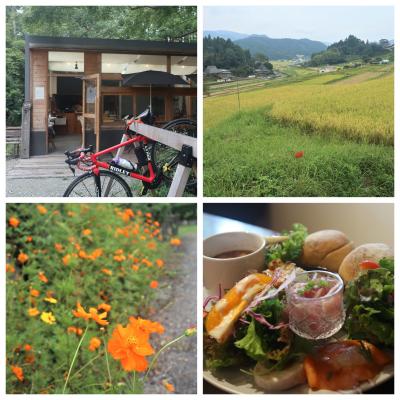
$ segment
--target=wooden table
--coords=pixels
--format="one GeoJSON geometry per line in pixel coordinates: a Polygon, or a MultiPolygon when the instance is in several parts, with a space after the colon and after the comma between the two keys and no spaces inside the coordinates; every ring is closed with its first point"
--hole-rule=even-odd
{"type": "MultiPolygon", "coordinates": [[[[203,217],[203,237],[206,238],[212,235],[219,233],[235,231],[247,231],[257,233],[263,235],[272,235],[277,233],[274,231],[264,228],[245,223],[235,220],[210,214],[205,213],[203,217]]],[[[394,379],[391,379],[386,382],[366,392],[369,394],[394,394],[394,379]]],[[[225,394],[227,393],[218,388],[203,380],[203,394],[225,394]]]]}

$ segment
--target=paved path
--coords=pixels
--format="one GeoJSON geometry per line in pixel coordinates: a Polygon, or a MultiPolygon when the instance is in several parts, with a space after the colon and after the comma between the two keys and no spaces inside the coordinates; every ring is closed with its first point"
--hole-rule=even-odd
{"type": "MultiPolygon", "coordinates": [[[[184,235],[182,246],[179,251],[180,255],[174,257],[166,264],[166,268],[172,268],[176,270],[176,276],[170,279],[166,287],[161,287],[157,308],[154,319],[162,323],[165,328],[165,333],[161,335],[159,343],[154,343],[156,348],[181,334],[187,328],[196,324],[196,295],[197,291],[196,282],[196,233],[184,235]],[[178,264],[173,265],[174,261],[178,264]]],[[[160,357],[156,367],[145,387],[145,393],[152,394],[167,393],[161,381],[166,379],[175,386],[175,393],[188,394],[197,392],[197,385],[196,372],[197,368],[196,345],[196,336],[185,338],[165,351],[160,357]]]]}

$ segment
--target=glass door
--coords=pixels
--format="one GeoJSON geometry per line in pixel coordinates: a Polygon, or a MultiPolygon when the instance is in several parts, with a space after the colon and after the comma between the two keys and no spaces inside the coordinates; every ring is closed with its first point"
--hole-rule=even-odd
{"type": "Polygon", "coordinates": [[[82,138],[83,145],[84,147],[88,140],[92,142],[89,137],[91,135],[95,135],[96,151],[99,151],[100,141],[100,92],[101,78],[99,73],[88,75],[83,77],[83,94],[82,103],[83,107],[82,114],[82,138]]]}

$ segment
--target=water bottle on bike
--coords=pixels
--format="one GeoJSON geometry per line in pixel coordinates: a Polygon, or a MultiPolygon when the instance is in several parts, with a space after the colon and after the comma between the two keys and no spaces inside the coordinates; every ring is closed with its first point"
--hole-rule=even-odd
{"type": "Polygon", "coordinates": [[[120,157],[114,157],[112,160],[112,161],[115,165],[130,171],[137,170],[137,164],[135,164],[128,160],[120,157]]]}

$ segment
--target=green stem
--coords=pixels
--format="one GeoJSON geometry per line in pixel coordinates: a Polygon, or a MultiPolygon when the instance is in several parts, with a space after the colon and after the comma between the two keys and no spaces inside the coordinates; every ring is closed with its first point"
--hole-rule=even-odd
{"type": "Polygon", "coordinates": [[[103,339],[105,351],[105,355],[107,368],[109,379],[110,384],[112,387],[112,380],[111,376],[109,363],[108,358],[106,342],[106,337],[104,331],[103,334],[103,339]]]}
{"type": "Polygon", "coordinates": [[[133,386],[132,390],[134,394],[135,393],[136,387],[136,371],[133,371],[133,386]]]}
{"type": "Polygon", "coordinates": [[[145,382],[147,378],[149,373],[154,365],[158,358],[161,353],[162,352],[170,346],[186,336],[185,333],[184,333],[166,344],[156,353],[151,362],[149,366],[143,379],[143,382],[145,382]]]}
{"type": "Polygon", "coordinates": [[[81,368],[70,377],[70,380],[74,379],[79,373],[92,363],[98,358],[104,354],[101,353],[99,354],[90,360],[81,368]]]}
{"type": "Polygon", "coordinates": [[[65,394],[65,392],[70,376],[72,369],[78,354],[78,352],[80,348],[88,329],[89,325],[89,323],[87,323],[86,328],[79,342],[73,358],[69,369],[66,381],[64,385],[62,394],[65,394]]]}

